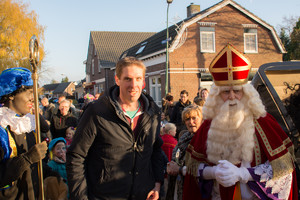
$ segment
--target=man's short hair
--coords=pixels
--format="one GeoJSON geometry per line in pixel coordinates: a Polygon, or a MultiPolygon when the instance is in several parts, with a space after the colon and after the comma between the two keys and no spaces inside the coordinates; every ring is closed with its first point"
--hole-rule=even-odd
{"type": "Polygon", "coordinates": [[[167,95],[166,98],[166,100],[171,101],[173,101],[174,97],[171,95],[167,95]]]}
{"type": "Polygon", "coordinates": [[[134,57],[126,57],[122,59],[117,62],[116,67],[116,76],[120,79],[122,72],[123,68],[130,66],[135,65],[143,69],[143,75],[145,76],[146,67],[145,66],[142,61],[134,57]]]}
{"type": "Polygon", "coordinates": [[[180,93],[180,96],[182,94],[186,94],[188,97],[188,92],[186,90],[182,90],[180,93]]]}

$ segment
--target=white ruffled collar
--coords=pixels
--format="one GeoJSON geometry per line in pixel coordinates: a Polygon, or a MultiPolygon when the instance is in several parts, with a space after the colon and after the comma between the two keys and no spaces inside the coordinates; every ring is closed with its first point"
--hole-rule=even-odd
{"type": "Polygon", "coordinates": [[[10,130],[16,134],[19,135],[24,133],[28,133],[34,130],[35,130],[35,116],[29,113],[24,116],[20,117],[13,111],[10,109],[6,107],[1,107],[0,110],[0,124],[3,128],[7,128],[5,127],[10,126],[10,130]]]}

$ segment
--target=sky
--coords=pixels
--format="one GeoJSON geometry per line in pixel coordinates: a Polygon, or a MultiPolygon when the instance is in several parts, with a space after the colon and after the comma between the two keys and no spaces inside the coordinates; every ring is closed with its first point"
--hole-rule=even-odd
{"type": "MultiPolygon", "coordinates": [[[[40,85],[49,84],[52,79],[60,82],[62,78],[68,77],[69,81],[78,81],[85,78],[85,66],[83,63],[87,58],[90,31],[109,31],[132,32],[158,32],[166,28],[167,10],[167,4],[166,0],[23,0],[23,3],[28,4],[28,11],[35,11],[39,18],[39,24],[45,26],[45,35],[44,47],[46,52],[46,56],[42,65],[49,70],[39,78],[40,85]]],[[[271,25],[276,29],[280,26],[284,24],[284,17],[300,16],[300,0],[234,0],[239,4],[257,16],[271,25]]],[[[222,0],[173,0],[169,8],[169,26],[186,18],[186,7],[193,3],[196,5],[200,5],[200,9],[203,10],[221,1],[222,0]]]]}

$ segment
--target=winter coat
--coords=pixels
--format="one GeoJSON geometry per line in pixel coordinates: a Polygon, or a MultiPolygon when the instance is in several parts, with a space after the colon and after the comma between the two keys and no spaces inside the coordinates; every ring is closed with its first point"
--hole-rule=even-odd
{"type": "Polygon", "coordinates": [[[51,119],[50,129],[52,136],[53,139],[58,137],[62,137],[65,138],[66,129],[69,127],[76,127],[78,122],[77,123],[77,119],[73,114],[70,108],[70,110],[67,115],[63,116],[61,115],[60,110],[57,110],[57,113],[54,113],[51,119]]]}
{"type": "Polygon", "coordinates": [[[168,161],[171,161],[172,157],[172,154],[173,150],[177,144],[177,141],[172,135],[166,134],[162,135],[161,137],[163,141],[162,149],[165,153],[168,158],[168,161]]]}
{"type": "Polygon", "coordinates": [[[84,112],[81,118],[75,134],[72,143],[67,152],[67,172],[70,195],[71,199],[91,200],[98,199],[123,200],[128,199],[137,200],[146,199],[147,195],[154,187],[156,182],[163,182],[164,175],[163,166],[163,153],[161,149],[162,141],[159,135],[160,131],[160,118],[159,109],[151,97],[146,94],[142,94],[139,100],[143,106],[142,122],[138,126],[139,130],[136,140],[134,134],[117,100],[119,95],[119,86],[113,86],[106,94],[102,96],[96,101],[92,102],[84,112]]]}
{"type": "Polygon", "coordinates": [[[191,103],[189,100],[185,103],[183,103],[180,99],[175,105],[174,109],[173,110],[171,118],[171,122],[175,124],[177,126],[181,126],[183,124],[182,120],[182,116],[181,116],[184,109],[186,107],[192,104],[191,103]]]}

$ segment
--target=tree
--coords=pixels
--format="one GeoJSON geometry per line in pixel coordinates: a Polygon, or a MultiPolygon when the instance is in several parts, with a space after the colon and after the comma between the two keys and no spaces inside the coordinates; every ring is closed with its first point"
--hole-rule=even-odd
{"type": "Polygon", "coordinates": [[[290,56],[291,60],[300,60],[300,18],[299,16],[298,21],[293,29],[293,30],[290,37],[290,47],[291,51],[290,56]]]}
{"type": "Polygon", "coordinates": [[[283,59],[284,61],[295,60],[300,59],[300,17],[292,16],[288,17],[290,18],[284,17],[283,19],[283,23],[285,24],[280,26],[280,38],[287,52],[287,53],[283,55],[283,59]]]}
{"type": "Polygon", "coordinates": [[[58,83],[59,82],[53,79],[49,82],[52,84],[58,83]]]}
{"type": "Polygon", "coordinates": [[[289,47],[290,43],[290,39],[286,32],[284,28],[281,28],[280,36],[279,36],[287,52],[287,53],[283,55],[283,61],[287,61],[290,60],[290,52],[289,47]]]}
{"type": "Polygon", "coordinates": [[[30,65],[28,57],[29,55],[29,41],[32,35],[36,35],[39,41],[39,45],[40,63],[43,59],[45,54],[43,45],[44,37],[44,27],[38,23],[38,19],[37,15],[34,11],[28,12],[28,5],[24,4],[18,0],[1,0],[0,3],[0,71],[3,71],[4,69],[18,66],[28,68],[30,69],[30,65]]]}
{"type": "Polygon", "coordinates": [[[69,80],[67,76],[63,78],[62,77],[61,83],[68,82],[69,82],[69,80]]]}

